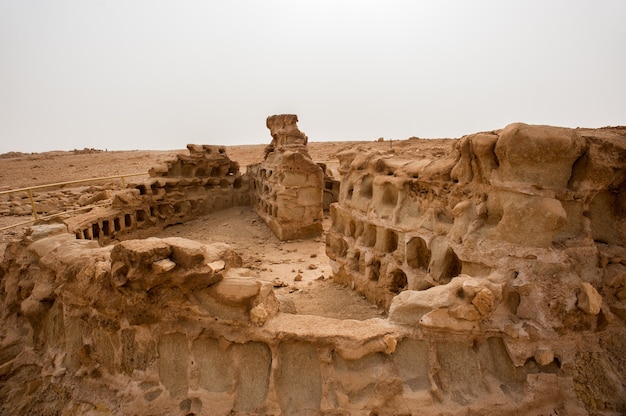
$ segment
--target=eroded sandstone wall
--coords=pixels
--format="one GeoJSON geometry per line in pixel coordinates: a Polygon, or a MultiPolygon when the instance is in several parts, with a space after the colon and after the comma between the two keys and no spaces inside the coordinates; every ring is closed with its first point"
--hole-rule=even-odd
{"type": "Polygon", "coordinates": [[[574,383],[556,361],[540,359],[518,363],[510,358],[509,346],[524,342],[504,333],[478,334],[439,331],[377,319],[354,321],[282,313],[270,285],[250,276],[233,248],[224,244],[206,245],[180,238],[129,240],[105,247],[67,233],[62,225],[34,227],[26,239],[9,247],[2,269],[0,306],[3,312],[0,342],[0,414],[195,415],[265,414],[269,415],[370,414],[392,415],[403,414],[466,415],[468,408],[481,415],[518,414],[586,414],[582,403],[574,393],[574,383]]]}
{"type": "Polygon", "coordinates": [[[320,235],[322,231],[325,181],[323,168],[312,161],[306,147],[307,137],[297,128],[297,115],[275,115],[267,118],[267,126],[270,130],[273,140],[267,147],[264,161],[258,164],[248,166],[247,173],[251,178],[253,193],[253,204],[256,212],[268,225],[279,239],[286,240],[314,237],[320,235]]]}
{"type": "Polygon", "coordinates": [[[508,355],[518,367],[532,360],[544,366],[554,365],[575,381],[576,392],[593,411],[606,407],[624,412],[626,397],[626,370],[615,341],[624,335],[626,268],[626,133],[623,129],[577,130],[517,123],[498,131],[465,136],[444,156],[348,151],[340,155],[342,179],[339,202],[331,207],[333,225],[327,236],[327,252],[333,266],[335,280],[352,286],[376,304],[388,307],[391,322],[455,333],[480,334],[507,334],[517,341],[505,342],[508,355]],[[589,377],[600,384],[590,385],[589,377]]]}
{"type": "MultiPolygon", "coordinates": [[[[626,136],[622,129],[574,130],[516,124],[499,131],[465,136],[447,152],[369,152],[356,149],[340,154],[342,178],[339,202],[332,205],[332,226],[326,241],[337,281],[353,285],[372,301],[389,307],[389,318],[356,321],[294,315],[282,311],[270,285],[250,276],[234,248],[223,244],[206,245],[180,238],[129,240],[103,247],[63,224],[34,227],[24,240],[8,246],[0,271],[0,414],[208,415],[247,414],[381,414],[485,415],[516,414],[618,414],[626,412],[625,309],[626,292],[625,203],[626,136]]],[[[158,184],[149,199],[171,204],[197,194],[164,189],[158,184]]],[[[179,187],[197,186],[195,166],[182,178],[184,162],[180,159],[164,171],[175,172],[179,187]]],[[[290,146],[300,146],[292,123],[284,142],[290,146]]],[[[188,219],[184,211],[164,213],[164,221],[188,219]]],[[[236,196],[234,184],[215,191],[236,196]]]]}
{"type": "Polygon", "coordinates": [[[65,221],[71,231],[80,239],[96,240],[103,244],[119,239],[140,235],[142,231],[150,233],[156,228],[187,221],[212,212],[240,205],[250,205],[249,182],[247,176],[240,173],[238,163],[229,159],[223,146],[200,145],[188,144],[189,155],[179,154],[176,159],[168,161],[164,164],[149,169],[150,179],[129,185],[129,189],[114,193],[111,207],[94,209],[88,213],[76,216],[65,221]]]}

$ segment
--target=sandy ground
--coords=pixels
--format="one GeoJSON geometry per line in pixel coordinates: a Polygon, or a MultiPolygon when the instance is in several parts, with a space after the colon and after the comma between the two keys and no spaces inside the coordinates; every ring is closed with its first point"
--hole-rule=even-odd
{"type": "MultiPolygon", "coordinates": [[[[283,300],[288,299],[292,301],[297,313],[323,316],[341,319],[366,319],[382,316],[384,312],[368,302],[360,295],[346,287],[333,282],[331,269],[325,253],[325,237],[308,240],[299,240],[284,242],[277,239],[265,224],[250,207],[235,207],[208,215],[181,225],[170,226],[154,236],[161,237],[183,237],[206,243],[223,242],[233,245],[244,260],[243,266],[250,269],[253,275],[274,284],[276,295],[283,300]]],[[[325,230],[330,226],[330,221],[325,219],[325,230]]]]}

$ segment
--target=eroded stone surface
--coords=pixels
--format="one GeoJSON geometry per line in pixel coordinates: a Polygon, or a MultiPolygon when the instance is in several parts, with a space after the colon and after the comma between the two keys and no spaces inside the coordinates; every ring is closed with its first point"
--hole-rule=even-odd
{"type": "MultiPolygon", "coordinates": [[[[353,149],[340,154],[341,185],[338,202],[331,206],[332,227],[326,240],[335,280],[349,285],[389,311],[389,319],[342,320],[278,312],[293,309],[279,303],[270,285],[256,280],[243,266],[235,248],[222,244],[206,245],[180,238],[128,240],[102,247],[104,239],[54,226],[39,226],[22,241],[7,247],[0,275],[0,414],[173,414],[407,414],[462,415],[470,410],[478,414],[617,414],[626,412],[625,316],[626,254],[624,220],[625,137],[621,129],[573,130],[515,124],[502,130],[466,136],[442,151],[416,152],[410,140],[387,153],[353,149]]],[[[147,201],[170,201],[173,212],[162,211],[163,224],[196,215],[185,209],[208,195],[202,189],[189,189],[207,166],[217,166],[216,177],[231,176],[218,147],[189,146],[190,155],[152,172],[159,185],[147,201]],[[172,201],[182,202],[178,214],[172,201]]],[[[267,120],[274,139],[267,159],[282,153],[301,161],[302,153],[294,151],[307,143],[293,116],[267,120]]],[[[115,229],[115,218],[91,216],[100,231],[115,229]]],[[[297,189],[310,185],[306,176],[287,174],[282,176],[297,189]]],[[[218,190],[225,199],[242,196],[234,184],[218,190]]],[[[118,195],[123,206],[133,205],[139,192],[118,195]]],[[[309,191],[297,196],[302,204],[318,199],[309,191]]],[[[263,178],[255,186],[274,183],[263,178]]]]}
{"type": "Polygon", "coordinates": [[[286,240],[315,237],[322,233],[325,180],[323,168],[312,161],[306,148],[307,138],[298,128],[296,124],[298,120],[296,115],[276,115],[268,117],[267,125],[273,138],[272,142],[266,149],[265,160],[261,163],[248,166],[247,174],[252,178],[255,210],[268,225],[279,239],[286,240]]]}

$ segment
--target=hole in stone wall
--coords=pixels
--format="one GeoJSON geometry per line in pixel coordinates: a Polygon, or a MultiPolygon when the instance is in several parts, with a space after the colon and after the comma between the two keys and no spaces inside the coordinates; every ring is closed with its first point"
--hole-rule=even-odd
{"type": "Polygon", "coordinates": [[[373,193],[373,178],[371,175],[367,175],[365,176],[364,176],[361,183],[360,192],[361,196],[365,197],[366,198],[371,198],[373,193]]]}
{"type": "Polygon", "coordinates": [[[174,213],[177,214],[183,213],[184,209],[184,201],[181,201],[174,204],[174,213]]]}
{"type": "Polygon", "coordinates": [[[398,189],[391,183],[385,183],[383,187],[383,192],[382,196],[381,203],[388,206],[396,206],[398,199],[398,189]]]}
{"type": "Polygon", "coordinates": [[[567,185],[569,189],[576,189],[577,185],[584,180],[588,172],[589,158],[588,154],[585,153],[575,161],[572,166],[572,171],[567,185]]]}
{"type": "Polygon", "coordinates": [[[104,236],[109,236],[110,234],[110,224],[108,220],[103,220],[102,223],[102,231],[104,236]]]}
{"type": "Polygon", "coordinates": [[[82,239],[82,236],[80,231],[79,231],[75,233],[76,239],[82,239]]]}
{"type": "Polygon", "coordinates": [[[150,215],[151,217],[155,217],[156,216],[155,212],[155,209],[152,205],[150,208],[150,215]]]}
{"type": "Polygon", "coordinates": [[[147,193],[147,187],[144,185],[140,185],[135,189],[138,189],[140,193],[140,195],[146,195],[147,193]]]}
{"type": "Polygon", "coordinates": [[[91,239],[91,237],[89,233],[89,230],[88,229],[84,229],[82,232],[84,239],[91,239]]]}
{"type": "Polygon", "coordinates": [[[398,245],[398,236],[396,232],[392,230],[388,229],[385,232],[384,251],[390,253],[396,250],[398,245]]]}
{"type": "Polygon", "coordinates": [[[363,231],[363,224],[362,222],[358,220],[354,220],[354,230],[352,234],[352,237],[356,239],[360,237],[362,235],[363,231]]]}
{"type": "Polygon", "coordinates": [[[358,271],[360,267],[359,265],[361,254],[359,250],[355,250],[350,265],[351,263],[351,269],[355,271],[358,271]]]}
{"type": "Polygon", "coordinates": [[[182,168],[181,176],[187,177],[191,177],[194,176],[195,172],[194,171],[194,167],[191,165],[183,165],[182,168]]]}
{"type": "Polygon", "coordinates": [[[202,177],[207,176],[206,173],[206,169],[204,168],[198,168],[195,173],[195,176],[198,177],[202,177]]]}
{"type": "Polygon", "coordinates": [[[224,179],[220,181],[219,186],[224,189],[228,188],[230,185],[230,183],[225,179],[224,179]]]}
{"type": "Polygon", "coordinates": [[[233,185],[234,189],[240,189],[242,186],[242,179],[239,177],[234,180],[233,185]]]}
{"type": "Polygon", "coordinates": [[[365,222],[362,237],[362,244],[367,247],[374,247],[374,246],[376,242],[376,226],[373,225],[365,222]]]}
{"type": "MultiPolygon", "coordinates": [[[[441,284],[445,284],[449,283],[451,279],[457,276],[461,273],[462,264],[455,253],[449,246],[444,255],[440,270],[439,271],[438,276],[433,276],[433,278],[441,284]]],[[[429,273],[433,274],[433,271],[429,269],[429,273]]]]}
{"type": "Polygon", "coordinates": [[[390,276],[388,288],[390,292],[395,293],[399,293],[408,287],[408,282],[406,274],[400,269],[397,269],[392,272],[390,276]]]}
{"type": "Polygon", "coordinates": [[[369,264],[368,271],[368,279],[371,281],[378,281],[380,276],[380,270],[381,264],[379,260],[374,260],[369,264]]]}
{"type": "Polygon", "coordinates": [[[430,262],[431,256],[430,250],[428,248],[425,241],[419,237],[414,237],[407,243],[406,248],[406,256],[408,265],[414,268],[418,268],[427,269],[430,262]]]}
{"type": "Polygon", "coordinates": [[[219,167],[213,167],[210,172],[210,176],[217,177],[221,176],[220,175],[220,171],[219,167]]]}
{"type": "MultiPolygon", "coordinates": [[[[174,209],[172,205],[168,204],[163,204],[158,206],[158,210],[160,218],[165,218],[169,217],[174,214],[174,209]]],[[[143,220],[139,220],[139,218],[138,217],[138,222],[143,222],[143,220]]]]}
{"type": "Polygon", "coordinates": [[[506,296],[506,298],[505,303],[510,312],[514,315],[517,314],[517,310],[521,301],[519,293],[512,291],[506,296]]]}
{"type": "Polygon", "coordinates": [[[346,195],[346,199],[351,200],[353,196],[354,190],[354,188],[352,184],[351,183],[347,189],[346,195]]]}
{"type": "Polygon", "coordinates": [[[114,221],[114,231],[118,232],[119,231],[120,231],[122,227],[121,226],[121,219],[119,218],[115,218],[114,221]]]}
{"type": "Polygon", "coordinates": [[[132,224],[132,219],[130,214],[125,214],[124,219],[125,228],[126,227],[130,227],[132,224]]]}
{"type": "Polygon", "coordinates": [[[98,223],[92,225],[92,236],[94,239],[98,239],[100,235],[100,228],[98,223]]]}
{"type": "Polygon", "coordinates": [[[146,219],[146,215],[144,210],[137,210],[136,213],[136,218],[138,223],[144,222],[146,219]]]}
{"type": "Polygon", "coordinates": [[[350,219],[346,232],[346,235],[350,237],[354,237],[356,232],[356,224],[354,220],[352,219],[350,219]]]}

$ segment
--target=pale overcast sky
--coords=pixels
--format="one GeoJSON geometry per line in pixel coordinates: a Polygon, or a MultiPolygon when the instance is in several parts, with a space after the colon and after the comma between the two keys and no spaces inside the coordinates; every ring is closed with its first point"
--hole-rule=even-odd
{"type": "Polygon", "coordinates": [[[0,0],[0,154],[9,151],[33,152],[91,147],[102,149],[179,149],[190,143],[233,145],[270,142],[264,119],[270,114],[298,113],[300,127],[312,141],[398,139],[412,137],[458,137],[470,133],[501,128],[511,122],[592,127],[626,124],[626,0],[459,0],[453,1],[369,0],[229,0],[0,0]]]}

